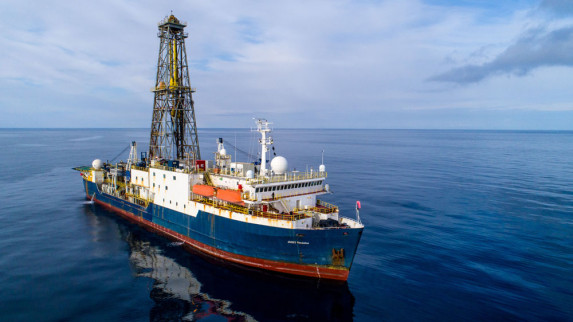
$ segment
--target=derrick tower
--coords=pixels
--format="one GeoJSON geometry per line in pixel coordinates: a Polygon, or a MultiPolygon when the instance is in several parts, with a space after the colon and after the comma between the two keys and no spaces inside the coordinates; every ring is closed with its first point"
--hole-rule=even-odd
{"type": "Polygon", "coordinates": [[[183,31],[187,24],[181,22],[175,17],[171,15],[158,24],[158,36],[160,41],[156,80],[154,90],[154,104],[149,149],[149,159],[170,159],[185,160],[200,159],[200,155],[192,94],[195,90],[190,87],[189,75],[185,45],[185,39],[189,35],[183,31]]]}

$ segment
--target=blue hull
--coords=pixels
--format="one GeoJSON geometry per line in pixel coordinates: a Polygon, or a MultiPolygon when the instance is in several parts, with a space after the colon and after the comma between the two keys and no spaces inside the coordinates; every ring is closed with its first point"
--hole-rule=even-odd
{"type": "Polygon", "coordinates": [[[260,262],[265,266],[270,265],[297,266],[309,266],[314,273],[301,275],[315,275],[320,276],[319,268],[325,268],[345,271],[346,277],[353,261],[355,252],[362,234],[362,229],[331,229],[309,230],[287,229],[247,223],[218,216],[200,210],[195,218],[154,204],[143,207],[113,196],[99,192],[95,183],[84,180],[86,195],[101,203],[121,212],[126,212],[136,217],[142,224],[157,228],[171,236],[184,236],[191,241],[191,246],[198,245],[200,250],[204,248],[224,259],[228,258],[239,258],[241,263],[252,266],[262,266],[249,264],[243,261],[260,262]],[[342,258],[333,256],[342,249],[344,254],[342,258]]]}

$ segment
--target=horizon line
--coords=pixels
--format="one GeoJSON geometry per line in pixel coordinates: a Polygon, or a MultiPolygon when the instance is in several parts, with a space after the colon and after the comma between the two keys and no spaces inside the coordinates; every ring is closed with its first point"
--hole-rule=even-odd
{"type": "MultiPolygon", "coordinates": [[[[410,131],[522,131],[526,132],[529,131],[552,132],[573,132],[573,129],[505,129],[501,128],[497,129],[465,128],[290,128],[274,127],[274,130],[387,130],[410,131]]],[[[143,127],[74,127],[0,127],[0,130],[148,130],[151,128],[143,127]]],[[[214,129],[221,130],[231,130],[235,129],[240,130],[251,130],[251,127],[198,127],[197,130],[209,130],[214,129]]]]}

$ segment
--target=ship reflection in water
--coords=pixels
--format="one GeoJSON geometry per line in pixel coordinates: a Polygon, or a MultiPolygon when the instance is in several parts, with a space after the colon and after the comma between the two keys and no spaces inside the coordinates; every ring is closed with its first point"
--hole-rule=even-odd
{"type": "Polygon", "coordinates": [[[163,255],[160,247],[151,245],[150,241],[143,241],[129,232],[126,239],[130,247],[130,260],[136,276],[151,278],[153,282],[150,296],[156,304],[152,309],[150,313],[151,320],[161,320],[177,318],[190,321],[205,318],[212,315],[223,317],[231,321],[252,321],[251,317],[246,314],[229,310],[230,302],[212,298],[208,295],[200,292],[202,285],[188,268],[177,263],[172,258],[163,255]]]}
{"type": "Polygon", "coordinates": [[[353,318],[354,298],[350,292],[347,283],[328,283],[318,280],[307,280],[229,266],[186,251],[178,244],[157,236],[97,206],[85,205],[86,217],[92,229],[92,235],[98,243],[109,241],[113,244],[124,240],[129,246],[129,259],[135,278],[150,278],[150,297],[155,304],[150,308],[149,317],[151,321],[183,320],[187,321],[216,318],[230,321],[311,320],[347,321],[353,318]]]}

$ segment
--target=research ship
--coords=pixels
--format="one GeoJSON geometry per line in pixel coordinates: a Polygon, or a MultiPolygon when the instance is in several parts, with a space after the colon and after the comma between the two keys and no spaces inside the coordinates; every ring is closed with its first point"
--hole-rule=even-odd
{"type": "Polygon", "coordinates": [[[341,216],[337,206],[323,201],[318,197],[330,193],[325,165],[321,163],[316,170],[290,171],[286,157],[275,155],[271,160],[271,152],[274,148],[271,123],[264,119],[255,119],[256,127],[251,130],[260,133],[260,154],[255,162],[237,162],[226,150],[223,138],[218,139],[213,159],[203,159],[200,154],[192,95],[195,91],[190,85],[185,45],[184,41],[189,35],[183,30],[187,25],[171,15],[158,23],[160,43],[156,81],[153,89],[154,101],[149,150],[138,155],[136,142],[132,142],[128,160],[115,163],[95,159],[90,166],[76,167],[82,176],[87,198],[133,222],[182,244],[186,248],[227,262],[262,270],[321,279],[346,281],[364,228],[359,216],[360,203],[357,202],[355,218],[341,216]]]}

